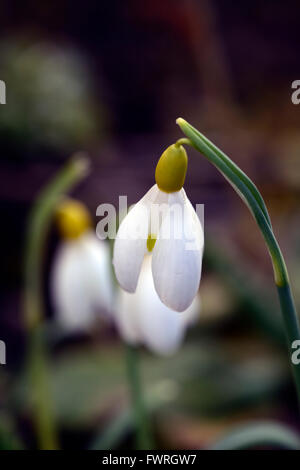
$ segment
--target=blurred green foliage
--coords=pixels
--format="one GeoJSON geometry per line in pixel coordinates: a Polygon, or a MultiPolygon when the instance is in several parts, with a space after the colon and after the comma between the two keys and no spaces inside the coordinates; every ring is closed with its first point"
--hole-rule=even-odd
{"type": "MultiPolygon", "coordinates": [[[[238,409],[251,407],[267,401],[271,395],[275,396],[285,385],[288,378],[288,373],[279,355],[272,350],[255,353],[246,350],[244,358],[238,357],[239,347],[235,353],[223,343],[219,344],[210,340],[204,340],[200,342],[191,341],[181,349],[179,353],[169,358],[157,358],[145,353],[142,360],[142,373],[148,406],[153,414],[158,410],[167,414],[173,410],[182,411],[192,416],[225,416],[238,409]]],[[[68,348],[53,360],[50,375],[55,405],[55,414],[61,429],[76,430],[93,430],[94,434],[99,432],[101,446],[107,441],[112,445],[112,437],[105,437],[107,432],[118,442],[128,431],[132,430],[133,423],[127,393],[124,348],[108,345],[100,348],[81,346],[68,348]]],[[[32,406],[32,394],[28,383],[24,377],[18,381],[13,398],[14,404],[21,414],[30,410],[32,406]]]]}
{"type": "Polygon", "coordinates": [[[19,144],[22,148],[38,146],[64,151],[72,151],[90,143],[100,133],[104,116],[104,110],[94,104],[95,93],[89,69],[85,60],[77,51],[65,47],[61,48],[49,43],[13,39],[2,42],[0,49],[0,59],[1,79],[5,81],[7,93],[7,105],[1,109],[0,118],[0,135],[4,142],[12,141],[15,145],[19,144]]]}

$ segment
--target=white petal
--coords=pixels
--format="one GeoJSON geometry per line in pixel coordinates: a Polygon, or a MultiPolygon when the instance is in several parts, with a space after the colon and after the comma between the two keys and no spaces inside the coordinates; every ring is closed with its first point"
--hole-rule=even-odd
{"type": "Polygon", "coordinates": [[[111,266],[111,261],[109,245],[105,242],[97,238],[94,232],[90,231],[79,238],[82,262],[85,264],[86,268],[83,273],[86,277],[81,281],[85,283],[86,295],[90,298],[95,310],[99,308],[106,313],[111,313],[112,309],[113,290],[111,266]]]}
{"type": "Polygon", "coordinates": [[[175,352],[179,347],[182,342],[186,328],[194,320],[197,309],[195,299],[190,309],[181,314],[170,309],[161,302],[155,290],[152,276],[151,263],[151,256],[146,254],[142,267],[139,282],[136,292],[133,294],[128,293],[120,289],[118,305],[116,316],[116,322],[119,333],[125,341],[131,344],[143,344],[149,348],[152,352],[163,355],[169,355],[175,352]]]}
{"type": "Polygon", "coordinates": [[[112,282],[110,268],[110,262],[109,247],[102,241],[98,240],[93,232],[87,232],[78,239],[73,241],[65,242],[59,249],[55,257],[54,262],[51,279],[52,294],[58,320],[63,327],[68,330],[77,330],[88,329],[93,323],[99,310],[103,313],[111,312],[112,308],[112,282]]]}
{"type": "Polygon", "coordinates": [[[123,290],[124,289],[119,289],[117,297],[116,310],[114,315],[117,327],[120,335],[124,341],[132,345],[136,345],[141,343],[141,337],[138,328],[138,321],[137,317],[139,313],[139,307],[136,300],[137,292],[133,293],[129,293],[123,290]]]}
{"type": "Polygon", "coordinates": [[[150,210],[151,204],[157,196],[159,190],[155,184],[146,194],[129,212],[120,225],[114,245],[113,263],[117,279],[122,288],[129,292],[135,292],[142,263],[147,247],[147,240],[149,232],[150,218],[150,210]]]}
{"type": "Polygon", "coordinates": [[[161,225],[163,219],[168,210],[168,204],[169,194],[165,193],[157,188],[157,193],[155,198],[151,201],[150,214],[150,220],[149,233],[153,237],[158,238],[159,232],[161,225]]]}
{"type": "Polygon", "coordinates": [[[86,294],[85,289],[85,285],[82,281],[82,276],[86,269],[85,264],[82,264],[82,260],[80,254],[78,257],[78,241],[64,243],[60,248],[55,257],[51,277],[51,288],[54,305],[56,311],[57,319],[61,326],[67,330],[80,330],[89,328],[94,318],[94,314],[90,298],[86,294]]]}
{"type": "Polygon", "coordinates": [[[156,353],[164,355],[168,355],[174,353],[179,347],[183,339],[186,328],[188,323],[185,319],[184,314],[180,314],[170,309],[163,304],[159,298],[155,290],[153,280],[151,266],[151,257],[147,256],[141,272],[141,277],[136,295],[138,296],[139,315],[138,318],[140,334],[144,344],[151,350],[156,353]]]}
{"type": "Polygon", "coordinates": [[[189,326],[194,325],[196,324],[199,318],[201,310],[201,299],[199,293],[197,293],[191,305],[183,312],[179,315],[182,315],[184,320],[185,325],[189,326]]]}
{"type": "Polygon", "coordinates": [[[152,269],[155,288],[162,302],[170,308],[176,311],[181,312],[187,309],[191,304],[198,290],[201,276],[202,256],[204,240],[203,231],[198,217],[191,204],[187,198],[184,191],[180,191],[169,195],[169,213],[164,219],[153,251],[152,264],[152,269]],[[180,207],[185,210],[180,212],[180,207]]]}

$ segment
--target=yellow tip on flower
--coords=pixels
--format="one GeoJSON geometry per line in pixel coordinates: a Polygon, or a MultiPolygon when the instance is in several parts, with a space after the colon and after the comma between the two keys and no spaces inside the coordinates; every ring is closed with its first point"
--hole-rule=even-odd
{"type": "Polygon", "coordinates": [[[185,179],[187,168],[188,158],[185,150],[183,146],[177,144],[173,144],[166,149],[161,156],[156,167],[155,175],[155,179],[159,189],[167,193],[170,193],[178,191],[183,187],[185,179]]]}
{"type": "Polygon", "coordinates": [[[157,239],[155,235],[148,234],[150,235],[148,235],[147,244],[147,248],[148,252],[152,252],[153,249],[155,245],[156,241],[156,239],[157,239]]]}
{"type": "Polygon", "coordinates": [[[68,239],[75,239],[81,236],[85,231],[91,227],[91,218],[89,213],[87,209],[81,202],[71,199],[66,199],[59,204],[56,211],[56,220],[58,228],[63,238],[68,239]]]}

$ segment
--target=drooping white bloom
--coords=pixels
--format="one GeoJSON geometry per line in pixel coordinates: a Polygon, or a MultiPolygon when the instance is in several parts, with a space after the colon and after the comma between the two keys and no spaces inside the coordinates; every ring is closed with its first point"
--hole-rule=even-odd
{"type": "Polygon", "coordinates": [[[187,327],[196,321],[198,315],[200,310],[200,299],[198,294],[188,309],[181,314],[170,309],[162,303],[158,296],[154,287],[151,266],[151,255],[146,255],[143,262],[137,288],[135,293],[129,293],[119,288],[117,306],[115,317],[117,327],[122,338],[130,344],[135,345],[143,344],[153,352],[158,354],[167,355],[174,353],[180,345],[183,339],[187,327]]]}
{"type": "Polygon", "coordinates": [[[163,191],[155,184],[137,204],[129,212],[120,225],[114,245],[113,263],[117,279],[122,288],[127,291],[133,293],[136,289],[144,257],[147,251],[147,242],[154,239],[155,243],[152,253],[152,270],[154,285],[159,298],[166,306],[175,311],[182,312],[190,306],[198,290],[200,282],[204,241],[204,235],[200,221],[183,188],[169,193],[163,191]]]}
{"type": "Polygon", "coordinates": [[[51,275],[51,289],[56,316],[57,320],[65,330],[70,331],[86,330],[92,325],[96,318],[99,311],[106,314],[111,313],[112,303],[112,287],[110,269],[110,259],[109,246],[104,242],[98,239],[90,229],[85,231],[78,237],[71,239],[64,239],[56,254],[51,275]]]}

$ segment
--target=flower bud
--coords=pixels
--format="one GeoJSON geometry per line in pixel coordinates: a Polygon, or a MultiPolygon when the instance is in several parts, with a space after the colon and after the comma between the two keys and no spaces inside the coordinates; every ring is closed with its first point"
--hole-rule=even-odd
{"type": "Polygon", "coordinates": [[[187,164],[188,160],[186,152],[182,145],[173,144],[166,149],[161,156],[157,164],[155,174],[155,179],[159,189],[167,193],[170,193],[178,191],[183,187],[185,179],[187,168],[187,164]]]}
{"type": "Polygon", "coordinates": [[[71,199],[67,199],[60,203],[56,211],[56,220],[58,228],[63,238],[68,239],[75,239],[81,236],[85,231],[91,227],[91,220],[90,215],[87,209],[81,202],[71,199]]]}

